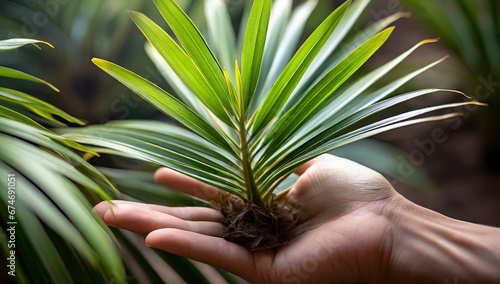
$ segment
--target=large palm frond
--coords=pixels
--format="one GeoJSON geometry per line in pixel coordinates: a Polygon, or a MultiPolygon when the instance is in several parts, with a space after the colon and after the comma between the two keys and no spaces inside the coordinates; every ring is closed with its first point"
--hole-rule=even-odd
{"type": "MultiPolygon", "coordinates": [[[[1,225],[14,230],[2,232],[2,246],[9,257],[14,250],[16,274],[21,283],[30,283],[40,281],[60,283],[70,283],[82,277],[93,277],[102,281],[124,278],[124,271],[120,256],[109,237],[109,232],[96,215],[91,213],[91,205],[85,195],[96,196],[100,199],[109,200],[114,193],[105,190],[99,183],[106,184],[111,188],[115,188],[103,175],[81,157],[76,151],[93,152],[89,149],[54,133],[23,113],[30,112],[36,117],[51,121],[60,125],[67,123],[85,124],[84,123],[55,107],[22,92],[6,88],[0,88],[0,168],[0,175],[5,178],[10,177],[10,191],[0,195],[2,216],[7,222],[1,225]]],[[[56,88],[40,79],[16,70],[0,67],[0,76],[32,81],[44,84],[57,91],[56,88]]],[[[40,41],[23,39],[0,40],[0,51],[12,50],[27,44],[46,44],[40,41]]]]}

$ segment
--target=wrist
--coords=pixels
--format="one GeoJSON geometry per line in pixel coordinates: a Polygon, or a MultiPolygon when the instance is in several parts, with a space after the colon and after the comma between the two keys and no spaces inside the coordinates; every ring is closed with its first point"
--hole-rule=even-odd
{"type": "Polygon", "coordinates": [[[392,204],[392,208],[388,208],[385,213],[389,226],[385,246],[388,263],[386,268],[387,282],[392,283],[453,283],[457,281],[461,283],[491,283],[500,281],[500,229],[459,221],[445,216],[417,205],[400,196],[392,204]]]}

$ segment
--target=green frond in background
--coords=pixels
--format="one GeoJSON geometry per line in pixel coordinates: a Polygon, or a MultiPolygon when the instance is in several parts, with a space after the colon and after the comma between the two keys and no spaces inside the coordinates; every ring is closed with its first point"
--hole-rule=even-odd
{"type": "Polygon", "coordinates": [[[156,5],[177,38],[178,42],[142,13],[130,12],[131,17],[150,43],[147,49],[152,59],[176,91],[179,99],[134,73],[102,59],[93,59],[94,63],[192,133],[188,133],[177,126],[156,122],[123,122],[85,128],[68,132],[65,136],[85,144],[113,149],[113,153],[136,158],[170,168],[231,193],[247,201],[269,209],[277,187],[301,164],[333,149],[382,132],[415,123],[446,118],[447,116],[415,118],[433,111],[478,102],[468,102],[430,107],[375,121],[369,121],[373,115],[410,99],[444,90],[426,89],[403,94],[392,95],[400,86],[440,61],[435,62],[414,71],[379,89],[370,89],[375,82],[390,71],[418,47],[431,41],[422,41],[403,54],[375,70],[356,79],[352,76],[386,41],[393,29],[385,27],[402,15],[396,15],[380,21],[354,37],[345,37],[369,2],[368,0],[348,1],[331,13],[294,54],[294,50],[304,25],[316,1],[307,1],[291,12],[291,1],[272,1],[255,0],[247,18],[241,57],[237,55],[236,40],[222,1],[212,0],[205,5],[211,40],[214,39],[214,53],[203,36],[186,14],[171,0],[155,0],[156,5]],[[273,13],[273,26],[268,25],[273,13]]]}
{"type": "MultiPolygon", "coordinates": [[[[17,276],[20,283],[44,282],[49,283],[70,283],[81,277],[90,277],[92,269],[95,278],[104,281],[124,279],[124,270],[119,254],[109,237],[109,230],[91,210],[92,206],[84,195],[98,196],[99,199],[110,200],[115,193],[106,191],[99,183],[107,184],[111,188],[115,188],[101,173],[82,158],[76,151],[94,152],[86,147],[58,135],[44,127],[37,121],[23,114],[23,112],[31,112],[37,117],[52,121],[58,124],[73,123],[83,125],[84,123],[55,107],[19,91],[0,87],[0,172],[2,177],[15,177],[15,191],[1,195],[1,207],[2,220],[15,221],[16,235],[16,260],[17,276]],[[80,260],[92,266],[87,268],[77,264],[80,260]],[[14,219],[10,219],[6,212],[14,212],[14,219]],[[95,275],[100,266],[104,273],[95,275]],[[21,107],[19,111],[9,106],[21,107]]],[[[0,67],[0,76],[37,82],[56,90],[52,85],[40,79],[16,70],[0,67]]],[[[0,50],[4,51],[16,49],[27,44],[47,44],[39,41],[23,39],[0,40],[0,50]]],[[[1,234],[2,248],[8,250],[6,230],[11,224],[4,222],[5,227],[1,234]]]]}
{"type": "MultiPolygon", "coordinates": [[[[235,283],[235,278],[226,272],[195,264],[184,258],[146,248],[143,241],[132,235],[117,229],[111,231],[92,210],[93,204],[103,200],[117,199],[139,200],[171,205],[208,206],[206,202],[200,201],[152,183],[152,174],[106,168],[98,170],[81,157],[82,153],[99,155],[94,151],[54,132],[43,126],[48,122],[61,126],[68,124],[84,125],[84,122],[41,100],[22,92],[0,87],[0,176],[14,178],[15,189],[0,196],[0,205],[3,229],[0,238],[4,259],[11,255],[11,248],[15,253],[15,280],[19,283],[138,283],[145,281],[152,283],[163,283],[168,280],[191,283],[205,283],[225,281],[235,283]],[[10,234],[8,230],[11,226],[15,227],[15,248],[9,240],[10,234]],[[139,266],[130,266],[127,261],[136,261],[139,266]],[[204,274],[207,269],[215,271],[209,276],[204,274]],[[114,184],[120,187],[123,193],[118,193],[114,184]],[[136,188],[141,188],[141,194],[137,194],[136,188]]],[[[0,67],[0,76],[37,82],[55,90],[54,86],[40,79],[16,70],[0,67]]],[[[0,41],[0,51],[9,51],[29,44],[44,45],[49,43],[28,39],[10,39],[0,41]]]]}

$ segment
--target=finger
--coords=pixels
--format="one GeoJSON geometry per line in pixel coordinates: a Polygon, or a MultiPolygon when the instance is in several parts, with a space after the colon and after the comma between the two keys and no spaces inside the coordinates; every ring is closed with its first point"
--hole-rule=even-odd
{"type": "MultiPolygon", "coordinates": [[[[174,216],[178,218],[183,219],[189,221],[210,221],[219,222],[223,219],[223,215],[218,211],[210,208],[196,207],[172,207],[156,205],[135,202],[119,200],[114,200],[113,203],[116,204],[131,204],[137,206],[141,206],[150,208],[156,211],[174,216]]],[[[104,214],[111,206],[109,202],[103,201],[94,207],[94,211],[98,213],[101,218],[105,215],[104,214]]]]}
{"type": "Polygon", "coordinates": [[[128,204],[118,204],[110,208],[104,214],[102,218],[107,225],[125,229],[142,234],[146,234],[152,231],[163,228],[173,228],[195,232],[210,235],[220,235],[223,231],[223,226],[220,222],[202,221],[187,221],[168,214],[163,213],[156,211],[149,207],[145,206],[138,206],[134,204],[128,204]]]}
{"type": "Polygon", "coordinates": [[[156,171],[154,177],[155,181],[166,186],[176,190],[190,195],[195,196],[208,201],[212,201],[220,203],[220,190],[212,186],[206,184],[195,179],[167,168],[161,168],[156,171]]]}
{"type": "Polygon", "coordinates": [[[213,237],[175,229],[162,229],[151,232],[146,238],[146,243],[151,246],[177,255],[203,262],[223,269],[229,272],[244,278],[250,280],[254,274],[253,256],[248,250],[234,243],[230,242],[218,237],[213,237]]]}

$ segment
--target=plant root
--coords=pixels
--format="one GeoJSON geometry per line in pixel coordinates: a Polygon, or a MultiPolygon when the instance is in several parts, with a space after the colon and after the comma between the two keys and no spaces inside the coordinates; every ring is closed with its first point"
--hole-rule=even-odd
{"type": "Polygon", "coordinates": [[[291,241],[295,235],[295,229],[299,223],[298,219],[291,209],[285,206],[271,206],[271,208],[266,210],[260,207],[250,203],[246,203],[242,200],[234,196],[227,196],[222,198],[222,204],[220,204],[218,209],[224,214],[223,224],[225,229],[221,236],[227,240],[241,245],[252,251],[271,249],[284,245],[291,241]]]}

